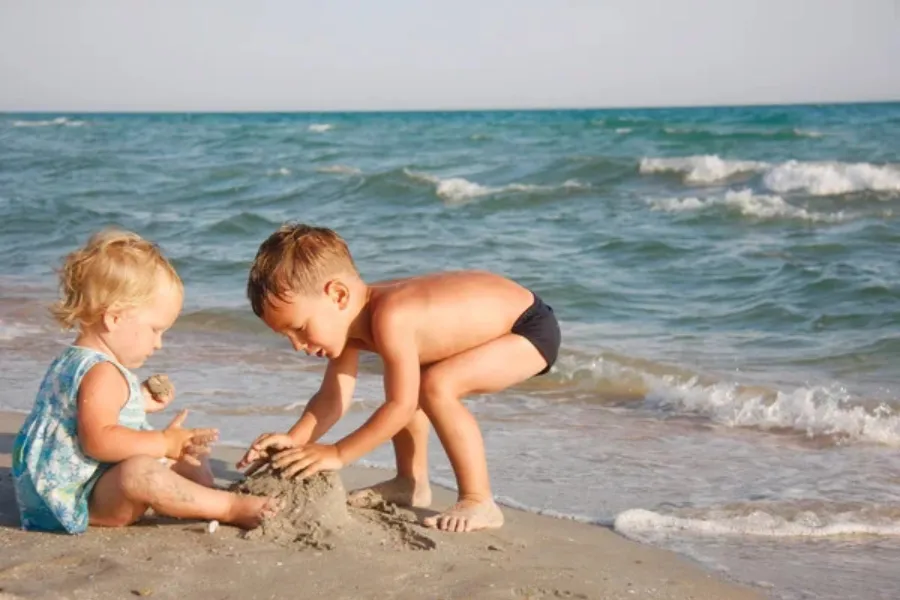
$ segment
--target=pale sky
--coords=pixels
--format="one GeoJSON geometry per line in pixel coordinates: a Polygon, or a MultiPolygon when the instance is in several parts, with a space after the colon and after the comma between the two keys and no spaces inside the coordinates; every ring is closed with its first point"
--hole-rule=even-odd
{"type": "Polygon", "coordinates": [[[111,110],[376,110],[649,106],[888,100],[900,100],[900,0],[149,0],[0,0],[0,110],[98,111],[111,110]]]}

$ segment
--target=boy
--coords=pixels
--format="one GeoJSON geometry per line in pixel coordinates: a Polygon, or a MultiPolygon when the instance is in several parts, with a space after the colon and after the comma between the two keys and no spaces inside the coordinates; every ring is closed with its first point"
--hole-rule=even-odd
{"type": "Polygon", "coordinates": [[[351,494],[351,500],[372,491],[389,502],[416,507],[427,507],[431,501],[427,462],[428,425],[431,421],[453,467],[459,490],[458,502],[444,513],[424,520],[427,526],[458,532],[501,527],[504,517],[492,498],[482,437],[477,422],[460,400],[469,394],[497,392],[550,369],[556,359],[560,343],[559,327],[551,309],[529,290],[506,278],[485,272],[448,272],[368,284],[360,278],[345,242],[332,230],[299,224],[283,226],[262,243],[250,271],[247,293],[254,311],[272,330],[287,337],[295,349],[330,360],[320,386],[298,421],[287,434],[260,435],[237,465],[241,469],[269,458],[287,476],[309,476],[321,470],[338,470],[391,439],[395,450],[397,477],[351,494]],[[374,352],[383,358],[385,401],[362,427],[330,446],[315,443],[346,411],[352,398],[360,351],[374,352]]]}

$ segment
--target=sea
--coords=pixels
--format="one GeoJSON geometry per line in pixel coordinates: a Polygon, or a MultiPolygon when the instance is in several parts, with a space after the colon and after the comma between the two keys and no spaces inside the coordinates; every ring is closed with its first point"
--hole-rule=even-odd
{"type": "MultiPolygon", "coordinates": [[[[223,443],[244,446],[261,432],[288,430],[319,385],[325,362],[299,353],[257,321],[244,294],[248,267],[261,241],[287,220],[331,227],[346,239],[364,279],[377,280],[451,269],[487,269],[504,274],[535,290],[555,310],[564,333],[560,359],[551,372],[508,390],[466,400],[484,432],[494,492],[506,505],[608,527],[624,537],[674,550],[718,575],[751,585],[778,599],[897,598],[900,590],[900,174],[900,103],[877,104],[605,110],[366,113],[208,114],[0,114],[0,410],[28,411],[47,364],[73,338],[51,323],[46,309],[56,296],[56,270],[64,256],[106,225],[131,229],[161,245],[186,283],[184,313],[140,375],[166,371],[177,385],[176,407],[190,409],[188,424],[219,427],[223,443]]],[[[335,440],[359,426],[383,400],[381,363],[372,356],[363,361],[354,405],[325,440],[335,440]]],[[[433,481],[453,485],[452,472],[435,437],[430,448],[433,481]]],[[[365,465],[393,466],[389,443],[364,458],[365,465]]],[[[176,408],[152,420],[163,427],[176,408]]]]}

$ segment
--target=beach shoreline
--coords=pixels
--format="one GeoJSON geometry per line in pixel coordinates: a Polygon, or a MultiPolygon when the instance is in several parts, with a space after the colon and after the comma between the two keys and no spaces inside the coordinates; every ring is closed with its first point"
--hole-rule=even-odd
{"type": "MultiPolygon", "coordinates": [[[[85,535],[73,536],[21,531],[19,526],[11,480],[11,447],[23,414],[0,411],[0,542],[4,550],[0,563],[0,598],[119,598],[142,595],[157,598],[573,598],[749,599],[762,597],[759,592],[719,578],[677,554],[629,541],[602,527],[505,508],[507,523],[501,530],[471,534],[447,534],[416,527],[420,533],[434,540],[434,549],[425,550],[384,546],[383,552],[342,544],[338,538],[332,551],[286,546],[266,541],[242,539],[237,529],[223,526],[209,535],[206,523],[151,518],[126,529],[91,528],[85,535]]],[[[347,489],[371,483],[390,474],[383,469],[351,466],[340,472],[347,489]]],[[[240,451],[222,447],[214,452],[213,466],[220,480],[234,480],[238,475],[232,466],[240,451]]],[[[435,508],[445,506],[454,499],[451,491],[437,488],[435,508]]]]}

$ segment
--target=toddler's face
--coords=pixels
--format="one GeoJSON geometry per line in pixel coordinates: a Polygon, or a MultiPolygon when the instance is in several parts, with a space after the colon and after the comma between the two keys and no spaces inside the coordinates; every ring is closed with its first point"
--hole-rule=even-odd
{"type": "Polygon", "coordinates": [[[154,352],[162,347],[162,336],[174,323],[182,308],[183,296],[180,288],[164,276],[160,276],[153,298],[147,305],[125,310],[118,314],[116,326],[109,333],[108,344],[119,362],[124,366],[131,369],[139,368],[154,352]]]}
{"type": "Polygon", "coordinates": [[[261,319],[275,332],[287,337],[296,351],[304,351],[308,355],[329,358],[335,358],[341,355],[347,342],[349,324],[344,309],[346,305],[344,301],[328,291],[328,286],[321,294],[291,294],[285,299],[274,297],[268,300],[261,319]]]}

